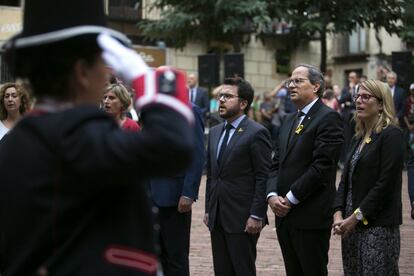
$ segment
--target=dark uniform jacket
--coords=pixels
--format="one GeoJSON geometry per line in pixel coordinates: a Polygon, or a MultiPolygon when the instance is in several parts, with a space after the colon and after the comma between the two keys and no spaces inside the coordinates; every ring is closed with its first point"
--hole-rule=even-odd
{"type": "Polygon", "coordinates": [[[147,111],[142,112],[145,129],[139,133],[123,132],[111,117],[94,107],[83,106],[56,113],[30,115],[22,120],[0,144],[0,268],[2,276],[19,275],[66,275],[74,276],[109,275],[154,275],[157,264],[155,254],[154,234],[151,209],[144,179],[152,176],[176,173],[187,165],[192,153],[191,129],[180,115],[160,106],[153,106],[147,111]]]}

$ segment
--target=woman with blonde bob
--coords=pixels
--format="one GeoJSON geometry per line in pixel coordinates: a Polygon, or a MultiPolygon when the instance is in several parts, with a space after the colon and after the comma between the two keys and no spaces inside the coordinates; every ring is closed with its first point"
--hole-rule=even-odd
{"type": "Polygon", "coordinates": [[[395,119],[395,113],[390,89],[386,84],[376,80],[368,80],[361,83],[354,97],[356,108],[354,119],[356,123],[356,132],[352,141],[336,196],[334,208],[334,214],[333,233],[342,236],[342,254],[344,271],[344,275],[399,275],[398,264],[400,249],[400,237],[399,226],[402,222],[402,211],[401,194],[404,142],[402,132],[398,127],[395,119]]]}
{"type": "Polygon", "coordinates": [[[0,141],[9,131],[20,119],[23,115],[29,108],[30,104],[29,101],[29,97],[26,91],[23,87],[17,84],[13,83],[4,83],[0,88],[0,141]]]}
{"type": "Polygon", "coordinates": [[[122,129],[135,132],[139,131],[140,129],[139,125],[134,121],[126,116],[125,115],[131,103],[131,97],[126,87],[121,84],[115,83],[108,86],[104,95],[103,100],[103,107],[105,111],[113,115],[118,124],[122,129]]]}

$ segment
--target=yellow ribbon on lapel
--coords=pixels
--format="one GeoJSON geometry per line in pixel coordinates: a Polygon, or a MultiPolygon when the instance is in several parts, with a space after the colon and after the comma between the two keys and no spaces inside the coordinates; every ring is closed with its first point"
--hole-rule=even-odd
{"type": "Polygon", "coordinates": [[[295,133],[299,135],[302,130],[303,130],[304,126],[305,125],[301,124],[296,128],[295,133]]]}

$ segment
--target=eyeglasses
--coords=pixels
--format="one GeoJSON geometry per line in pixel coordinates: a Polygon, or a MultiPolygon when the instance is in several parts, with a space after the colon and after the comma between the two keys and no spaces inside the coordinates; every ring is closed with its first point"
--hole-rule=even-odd
{"type": "Polygon", "coordinates": [[[232,94],[224,93],[219,93],[219,95],[218,93],[216,98],[219,102],[222,98],[225,102],[226,101],[230,100],[234,98],[239,98],[241,97],[232,94]]]}
{"type": "Polygon", "coordinates": [[[306,78],[297,78],[295,79],[289,79],[285,82],[285,86],[288,87],[293,83],[294,86],[298,86],[299,85],[306,80],[310,80],[306,78]]]}
{"type": "Polygon", "coordinates": [[[362,103],[366,103],[372,98],[376,98],[377,100],[379,99],[375,96],[370,94],[355,94],[353,97],[354,102],[356,102],[360,96],[361,100],[362,103]]]}

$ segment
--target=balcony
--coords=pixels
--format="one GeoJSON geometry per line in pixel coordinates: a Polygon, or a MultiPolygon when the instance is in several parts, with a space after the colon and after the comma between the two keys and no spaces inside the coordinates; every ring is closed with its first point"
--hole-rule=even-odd
{"type": "Polygon", "coordinates": [[[285,37],[291,34],[293,27],[292,25],[283,21],[280,21],[275,19],[262,29],[261,34],[261,35],[269,37],[276,37],[274,38],[281,37],[285,37]]]}
{"type": "Polygon", "coordinates": [[[115,1],[109,1],[108,6],[108,20],[127,22],[139,22],[142,18],[142,8],[141,1],[125,0],[119,0],[115,1]]]}

